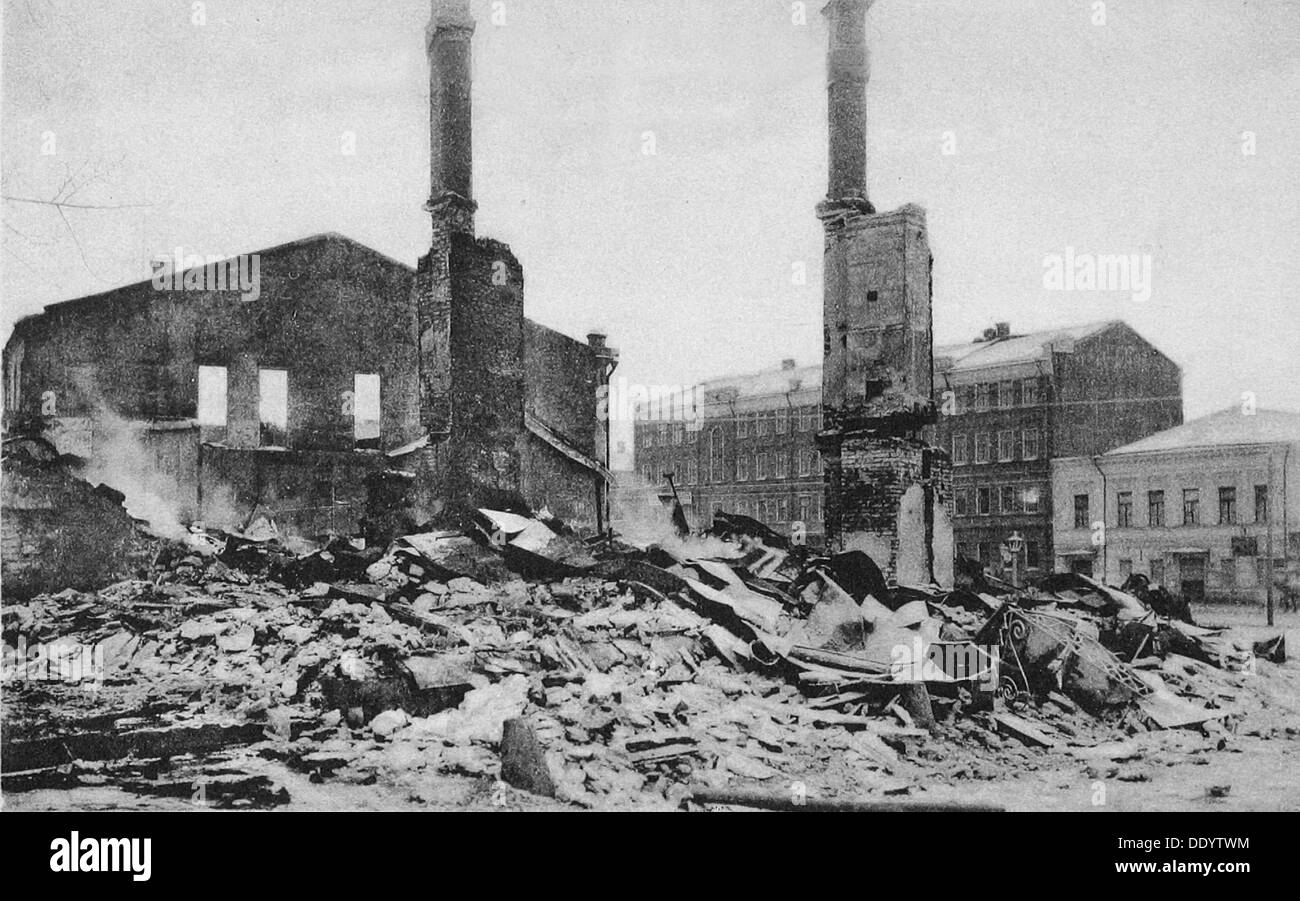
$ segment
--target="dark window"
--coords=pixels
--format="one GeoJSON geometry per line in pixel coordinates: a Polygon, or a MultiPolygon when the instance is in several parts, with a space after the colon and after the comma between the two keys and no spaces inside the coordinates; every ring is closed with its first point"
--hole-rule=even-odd
{"type": "Polygon", "coordinates": [[[1005,381],[1000,384],[999,393],[1000,407],[1010,408],[1015,406],[1015,399],[1014,395],[1015,389],[1015,383],[1011,381],[1005,381]]]}
{"type": "Polygon", "coordinates": [[[1183,489],[1183,524],[1187,526],[1199,524],[1199,489],[1183,489]]]}
{"type": "Polygon", "coordinates": [[[1034,460],[1038,459],[1039,453],[1039,432],[1035,429],[1023,431],[1022,442],[1022,458],[1025,460],[1034,460]]]}
{"type": "Polygon", "coordinates": [[[991,493],[991,489],[986,487],[977,488],[977,509],[976,511],[978,515],[990,515],[991,493]]]}
{"type": "Polygon", "coordinates": [[[1132,492],[1118,492],[1116,497],[1117,505],[1117,516],[1116,523],[1118,527],[1132,527],[1132,492]]]}
{"type": "Polygon", "coordinates": [[[725,438],[721,428],[715,428],[711,430],[709,442],[709,482],[720,483],[724,481],[725,475],[724,455],[725,451],[725,438]]]}
{"type": "Polygon", "coordinates": [[[1219,524],[1235,524],[1237,520],[1236,495],[1235,487],[1220,487],[1218,491],[1219,507],[1219,524]]]}
{"type": "Polygon", "coordinates": [[[968,489],[958,489],[955,494],[955,507],[956,515],[964,516],[970,514],[970,494],[968,489]]]}
{"type": "Polygon", "coordinates": [[[879,293],[873,290],[867,292],[867,303],[874,303],[878,302],[879,298],[879,293]]]}
{"type": "Polygon", "coordinates": [[[1041,560],[1040,545],[1038,541],[1031,540],[1026,542],[1026,565],[1028,569],[1037,569],[1041,567],[1041,560]]]}
{"type": "Polygon", "coordinates": [[[1268,487],[1265,485],[1255,485],[1254,490],[1255,522],[1260,523],[1267,522],[1269,518],[1268,501],[1268,487]]]}
{"type": "Polygon", "coordinates": [[[967,436],[963,434],[953,435],[952,453],[953,465],[963,465],[967,463],[967,436]]]}
{"type": "Polygon", "coordinates": [[[1014,460],[1015,456],[1015,448],[1014,431],[1010,430],[998,431],[998,458],[999,462],[1010,462],[1014,460]]]}
{"type": "Polygon", "coordinates": [[[1148,491],[1148,521],[1150,526],[1159,527],[1166,525],[1165,508],[1165,495],[1164,491],[1148,491]]]}
{"type": "Polygon", "coordinates": [[[1015,512],[1020,512],[1017,508],[1017,497],[1018,493],[1014,486],[1003,486],[1000,490],[1000,513],[1007,514],[1015,512]]]}
{"type": "Polygon", "coordinates": [[[1022,383],[1022,405],[1027,406],[1038,404],[1038,383],[1036,379],[1025,379],[1022,383]]]}
{"type": "Polygon", "coordinates": [[[1090,528],[1089,503],[1089,498],[1087,494],[1074,495],[1074,527],[1077,529],[1083,529],[1090,528]]]}

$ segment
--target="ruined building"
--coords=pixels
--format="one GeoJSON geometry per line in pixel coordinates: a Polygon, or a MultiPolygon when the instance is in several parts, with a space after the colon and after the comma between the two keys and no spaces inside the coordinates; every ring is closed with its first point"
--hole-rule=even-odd
{"type": "Polygon", "coordinates": [[[127,493],[130,512],[178,528],[193,521],[236,527],[261,510],[284,529],[306,535],[352,533],[366,516],[367,484],[396,477],[410,496],[410,518],[417,523],[477,506],[527,505],[589,530],[607,527],[608,435],[598,416],[597,397],[618,359],[601,334],[580,342],[525,318],[523,268],[507,245],[475,235],[471,135],[471,46],[474,28],[466,0],[437,3],[426,38],[431,69],[431,248],[416,269],[337,234],[319,235],[240,257],[241,270],[217,262],[159,272],[149,281],[51,306],[18,324],[4,351],[6,426],[43,419],[60,451],[87,460],[87,476],[127,493]],[[234,276],[251,272],[259,276],[252,292],[234,276]]]}
{"type": "Polygon", "coordinates": [[[818,435],[826,476],[825,530],[828,547],[833,551],[860,550],[872,557],[886,574],[905,584],[952,583],[951,462],[947,454],[925,441],[924,430],[934,423],[931,316],[932,268],[924,210],[909,204],[893,212],[877,213],[866,192],[866,86],[870,75],[864,18],[872,0],[832,0],[824,10],[829,20],[829,190],[817,213],[825,229],[824,306],[823,431],[818,435]]]}

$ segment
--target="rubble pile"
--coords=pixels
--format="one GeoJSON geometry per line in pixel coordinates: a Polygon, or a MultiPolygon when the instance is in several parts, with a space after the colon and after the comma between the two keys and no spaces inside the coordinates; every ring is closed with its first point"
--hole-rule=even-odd
{"type": "Polygon", "coordinates": [[[588,808],[617,808],[709,802],[769,806],[807,798],[828,804],[886,798],[921,801],[931,780],[979,780],[1039,767],[1044,748],[1069,754],[1091,767],[1105,750],[1166,747],[1149,735],[1174,728],[1196,737],[1169,744],[1195,754],[1226,744],[1244,717],[1295,697],[1269,681],[1285,652],[1280,639],[1255,647],[1156,613],[1132,595],[1075,576],[1057,582],[1051,591],[986,592],[888,585],[865,554],[816,557],[803,548],[774,546],[743,523],[697,559],[688,543],[640,548],[613,541],[588,543],[541,518],[484,510],[469,531],[413,533],[380,548],[337,538],[323,544],[279,537],[269,522],[237,534],[199,535],[159,556],[154,576],[87,593],[68,590],[3,608],[6,690],[3,748],[4,790],[109,785],[139,794],[188,799],[197,791],[223,807],[288,805],[302,784],[383,785],[416,803],[443,804],[446,776],[482,779],[497,806],[527,794],[588,808]]]}

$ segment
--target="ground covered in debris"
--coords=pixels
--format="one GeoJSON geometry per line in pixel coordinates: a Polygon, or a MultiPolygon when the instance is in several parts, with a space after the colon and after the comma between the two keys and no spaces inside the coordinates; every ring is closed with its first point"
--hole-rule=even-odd
{"type": "Polygon", "coordinates": [[[246,809],[645,809],[896,805],[984,805],[1012,809],[1299,808],[1300,792],[1293,781],[1300,728],[1300,672],[1278,630],[1221,629],[1163,617],[1136,596],[1071,576],[1031,592],[978,583],[955,590],[889,585],[863,556],[814,557],[737,518],[733,533],[705,542],[646,547],[580,541],[555,523],[485,509],[472,529],[405,536],[383,546],[281,540],[272,530],[205,536],[165,549],[146,576],[92,592],[63,591],[2,609],[6,658],[3,712],[3,790],[10,809],[156,807],[246,809]]]}

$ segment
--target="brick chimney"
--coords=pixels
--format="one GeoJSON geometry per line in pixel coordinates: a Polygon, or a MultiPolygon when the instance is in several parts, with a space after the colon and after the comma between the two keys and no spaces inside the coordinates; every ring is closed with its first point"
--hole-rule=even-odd
{"type": "Polygon", "coordinates": [[[866,89],[869,78],[869,61],[865,31],[865,16],[875,0],[833,0],[822,10],[829,24],[828,71],[829,181],[826,207],[852,207],[874,212],[867,198],[866,179],[867,122],[866,89]]]}
{"type": "Polygon", "coordinates": [[[432,0],[432,16],[426,35],[430,66],[431,142],[431,193],[426,209],[452,232],[474,233],[474,214],[478,206],[472,199],[473,163],[472,128],[472,39],[476,25],[469,9],[469,0],[432,0]]]}

